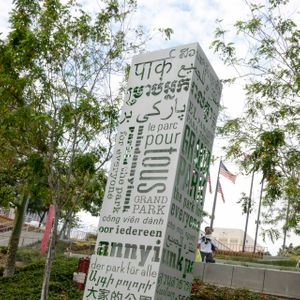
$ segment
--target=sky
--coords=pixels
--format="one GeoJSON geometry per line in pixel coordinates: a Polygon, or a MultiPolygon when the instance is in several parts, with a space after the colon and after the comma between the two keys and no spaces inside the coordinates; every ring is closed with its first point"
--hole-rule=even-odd
{"type": "MultiPolygon", "coordinates": [[[[225,27],[232,26],[236,20],[248,16],[244,0],[231,0],[225,1],[215,0],[138,0],[138,9],[132,20],[133,25],[142,25],[155,35],[147,45],[147,50],[152,51],[195,42],[199,43],[220,79],[228,77],[233,71],[227,68],[210,47],[214,37],[214,31],[216,27],[216,19],[223,19],[225,27]],[[164,40],[156,29],[171,27],[175,31],[170,41],[164,40]]],[[[242,192],[249,194],[250,182],[251,178],[240,174],[238,168],[233,162],[225,161],[226,167],[233,173],[238,174],[236,183],[232,184],[227,178],[220,177],[225,199],[224,204],[221,198],[218,194],[215,216],[214,227],[225,228],[235,228],[245,230],[245,217],[238,201],[242,192]]],[[[241,86],[237,85],[223,88],[221,104],[227,108],[226,114],[232,117],[237,117],[242,113],[245,103],[245,97],[241,86]]],[[[255,221],[257,217],[257,204],[259,200],[260,186],[260,174],[255,177],[253,192],[254,209],[249,219],[248,233],[253,239],[255,234],[255,221]]],[[[8,29],[8,13],[11,8],[11,0],[0,0],[0,32],[7,33],[8,29]]],[[[269,241],[264,242],[259,235],[258,242],[261,246],[265,246],[272,254],[276,254],[277,250],[282,244],[282,238],[273,244],[269,241]]],[[[101,0],[81,0],[83,7],[92,11],[99,10],[101,0]]],[[[224,139],[216,138],[214,144],[213,155],[220,157],[225,154],[220,149],[225,143],[224,139]]],[[[88,217],[84,214],[80,214],[83,224],[97,226],[99,218],[88,217]]],[[[218,166],[218,160],[210,169],[213,191],[215,188],[218,166]]],[[[211,213],[214,194],[207,193],[204,210],[211,213]]],[[[300,245],[300,238],[292,234],[287,237],[287,244],[300,245]]],[[[291,11],[295,12],[297,5],[297,1],[291,0],[291,11]]],[[[248,46],[239,39],[241,49],[245,50],[248,46]]],[[[208,224],[209,220],[205,218],[202,228],[208,224]]],[[[264,1],[256,0],[252,1],[263,5],[264,1]]],[[[234,32],[228,33],[234,37],[234,32]]]]}

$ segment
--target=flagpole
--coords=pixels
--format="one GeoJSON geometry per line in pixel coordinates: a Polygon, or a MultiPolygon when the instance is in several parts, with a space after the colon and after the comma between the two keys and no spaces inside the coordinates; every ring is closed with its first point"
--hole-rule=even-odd
{"type": "Polygon", "coordinates": [[[251,183],[249,195],[249,199],[247,205],[247,212],[245,228],[243,240],[242,252],[245,252],[245,248],[247,232],[249,216],[250,212],[252,197],[253,184],[255,172],[253,168],[251,183]]]}
{"type": "Polygon", "coordinates": [[[264,182],[264,175],[261,182],[261,185],[260,195],[259,204],[257,217],[256,226],[256,230],[254,243],[254,247],[253,251],[255,254],[256,250],[257,240],[259,224],[260,224],[260,218],[261,206],[263,190],[264,182]]]}
{"type": "Polygon", "coordinates": [[[218,172],[216,184],[214,199],[213,206],[212,210],[211,219],[210,227],[213,228],[213,226],[215,215],[216,202],[217,198],[218,188],[219,177],[221,164],[222,160],[222,156],[220,159],[218,172]]]}

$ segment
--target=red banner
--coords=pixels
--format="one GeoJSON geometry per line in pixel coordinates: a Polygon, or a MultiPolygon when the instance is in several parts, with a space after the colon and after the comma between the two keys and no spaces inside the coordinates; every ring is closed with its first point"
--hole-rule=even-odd
{"type": "Polygon", "coordinates": [[[46,225],[46,226],[41,244],[41,246],[40,253],[43,257],[47,249],[48,242],[50,235],[53,221],[55,213],[55,207],[54,205],[50,205],[47,218],[46,225]]]}

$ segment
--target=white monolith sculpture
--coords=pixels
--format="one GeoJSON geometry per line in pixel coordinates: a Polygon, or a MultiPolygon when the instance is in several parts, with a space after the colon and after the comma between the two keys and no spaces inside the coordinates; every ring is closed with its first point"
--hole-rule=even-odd
{"type": "Polygon", "coordinates": [[[133,58],[115,148],[107,183],[105,195],[100,217],[95,252],[91,259],[84,295],[84,299],[133,300],[164,300],[189,299],[191,289],[192,273],[202,213],[208,171],[217,119],[221,92],[221,84],[200,46],[196,43],[140,55],[133,58]]]}

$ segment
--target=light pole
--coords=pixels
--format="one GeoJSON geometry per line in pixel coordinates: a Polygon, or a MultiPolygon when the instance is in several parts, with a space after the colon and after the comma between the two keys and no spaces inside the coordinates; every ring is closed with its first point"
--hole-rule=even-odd
{"type": "Polygon", "coordinates": [[[219,179],[220,170],[222,158],[221,156],[220,160],[218,172],[216,185],[214,198],[212,212],[211,219],[210,228],[213,228],[213,226],[215,215],[216,202],[217,198],[218,189],[219,179]]]}

